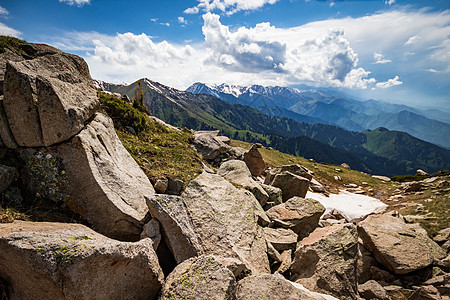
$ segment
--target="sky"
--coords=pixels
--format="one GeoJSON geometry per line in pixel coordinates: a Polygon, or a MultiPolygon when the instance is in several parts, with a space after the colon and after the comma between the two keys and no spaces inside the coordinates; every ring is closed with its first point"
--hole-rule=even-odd
{"type": "Polygon", "coordinates": [[[257,84],[273,86],[333,88],[361,99],[374,99],[420,107],[439,107],[450,111],[450,0],[444,0],[245,0],[167,0],[161,1],[145,0],[0,0],[0,33],[15,36],[30,42],[45,43],[81,56],[87,61],[93,78],[115,83],[130,83],[143,77],[183,90],[195,82],[243,85],[257,84]]]}

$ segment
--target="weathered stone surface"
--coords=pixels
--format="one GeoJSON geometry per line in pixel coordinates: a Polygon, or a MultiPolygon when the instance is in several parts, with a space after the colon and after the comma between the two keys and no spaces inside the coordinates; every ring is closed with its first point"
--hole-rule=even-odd
{"type": "Polygon", "coordinates": [[[416,171],[416,176],[427,176],[429,175],[426,171],[419,169],[417,170],[416,171]]]}
{"type": "Polygon", "coordinates": [[[173,179],[169,178],[168,180],[168,184],[167,188],[165,192],[166,193],[170,195],[180,195],[180,194],[182,191],[184,183],[182,180],[178,179],[173,179]]]}
{"type": "MultiPolygon", "coordinates": [[[[287,171],[274,175],[273,180],[269,184],[282,190],[282,196],[284,202],[293,197],[296,196],[304,198],[308,190],[309,184],[310,183],[309,179],[297,175],[287,171]]],[[[269,175],[266,177],[265,184],[268,184],[267,178],[269,175]]]]}
{"type": "Polygon", "coordinates": [[[370,252],[360,243],[357,245],[359,246],[357,265],[357,273],[358,283],[362,283],[366,282],[372,278],[372,274],[371,269],[372,266],[376,265],[376,261],[372,256],[370,252]]]}
{"type": "Polygon", "coordinates": [[[230,145],[231,141],[231,139],[229,137],[225,136],[217,136],[214,138],[228,145],[230,145]]]}
{"type": "Polygon", "coordinates": [[[184,299],[213,300],[226,300],[233,299],[236,282],[233,273],[227,268],[220,263],[218,259],[213,256],[200,256],[185,261],[177,266],[170,274],[167,278],[161,293],[160,300],[184,299]]]}
{"type": "Polygon", "coordinates": [[[10,129],[9,126],[3,107],[3,96],[0,96],[0,139],[2,143],[3,144],[7,147],[12,149],[16,149],[18,146],[10,129]]]}
{"type": "Polygon", "coordinates": [[[340,299],[355,299],[357,294],[356,262],[357,260],[357,233],[356,226],[352,224],[340,224],[336,225],[317,229],[306,238],[302,240],[299,246],[295,252],[294,259],[291,269],[291,280],[295,281],[302,284],[307,288],[313,291],[327,293],[331,294],[340,299]]]}
{"type": "Polygon", "coordinates": [[[320,217],[325,211],[325,209],[318,201],[311,199],[306,199],[298,197],[293,197],[284,203],[270,208],[266,213],[271,220],[277,219],[289,224],[289,228],[295,232],[299,237],[300,239],[306,236],[315,229],[318,225],[320,217]]]}
{"type": "Polygon", "coordinates": [[[449,272],[439,276],[437,276],[428,280],[423,284],[425,285],[431,285],[435,287],[442,295],[450,295],[450,276],[449,272]]]}
{"type": "Polygon", "coordinates": [[[82,225],[76,224],[16,222],[7,224],[0,224],[0,277],[8,283],[10,299],[152,299],[156,297],[163,281],[163,273],[158,263],[158,259],[152,247],[150,240],[146,239],[136,243],[121,242],[107,238],[82,225]]]}
{"type": "Polygon", "coordinates": [[[82,58],[71,54],[59,53],[19,62],[9,62],[6,67],[4,86],[4,108],[11,131],[18,145],[28,147],[49,146],[67,140],[78,133],[83,127],[85,122],[92,116],[100,104],[90,76],[87,64],[82,58]]]}
{"type": "Polygon", "coordinates": [[[446,242],[450,240],[450,228],[446,228],[441,230],[437,233],[437,235],[433,237],[433,240],[437,243],[441,244],[446,242]]]}
{"type": "Polygon", "coordinates": [[[16,168],[5,166],[0,164],[0,193],[1,193],[6,189],[16,180],[17,180],[19,174],[16,168]]]}
{"type": "Polygon", "coordinates": [[[69,183],[69,199],[65,202],[71,209],[77,212],[89,222],[95,230],[107,236],[121,240],[138,240],[142,229],[144,219],[148,211],[145,200],[155,194],[153,187],[144,173],[121,143],[116,134],[111,119],[98,113],[92,122],[71,140],[56,147],[63,162],[69,183]]]}
{"type": "Polygon", "coordinates": [[[295,283],[289,281],[279,274],[262,274],[264,275],[246,277],[238,282],[236,289],[236,300],[300,300],[298,299],[307,300],[337,300],[337,298],[327,295],[312,292],[303,287],[302,285],[295,283]]]}
{"type": "Polygon", "coordinates": [[[433,286],[429,285],[430,286],[422,286],[409,297],[408,300],[441,300],[442,298],[438,290],[433,286]]]}
{"type": "Polygon", "coordinates": [[[312,172],[306,168],[300,165],[283,165],[285,166],[281,166],[274,168],[270,169],[267,173],[265,180],[265,184],[266,184],[270,185],[271,183],[274,179],[277,174],[280,174],[285,172],[289,172],[296,175],[306,178],[309,180],[313,179],[312,178],[312,172]]]}
{"type": "Polygon", "coordinates": [[[214,134],[207,132],[196,132],[194,137],[193,144],[197,152],[198,152],[202,155],[204,159],[210,160],[214,160],[216,158],[221,154],[227,152],[231,147],[219,140],[215,138],[214,134]]]}
{"type": "Polygon", "coordinates": [[[282,258],[280,253],[274,247],[270,242],[267,242],[267,252],[268,256],[272,261],[281,263],[282,262],[282,258]]]}
{"type": "Polygon", "coordinates": [[[295,248],[297,241],[297,236],[292,230],[281,228],[269,228],[264,228],[264,233],[267,241],[273,245],[276,250],[280,251],[287,250],[291,248],[295,248]]]}
{"type": "Polygon", "coordinates": [[[372,215],[358,224],[358,231],[365,247],[373,253],[377,261],[392,271],[397,274],[404,274],[427,267],[432,263],[434,259],[439,259],[445,257],[445,252],[434,242],[428,237],[426,231],[418,224],[406,224],[400,217],[396,217],[386,214],[384,215],[372,215]]]}
{"type": "Polygon", "coordinates": [[[143,226],[143,230],[140,236],[141,239],[148,238],[152,240],[154,250],[156,251],[158,247],[161,240],[161,238],[160,223],[155,219],[151,219],[150,221],[143,226]]]}
{"type": "Polygon", "coordinates": [[[185,260],[203,253],[203,248],[199,239],[194,229],[191,217],[187,208],[182,198],[177,196],[161,195],[156,195],[147,199],[147,204],[150,210],[150,214],[160,222],[165,241],[172,253],[177,263],[181,263],[185,260]]]}
{"type": "Polygon", "coordinates": [[[370,280],[366,282],[365,283],[358,286],[358,290],[361,297],[365,299],[372,299],[389,300],[389,298],[384,288],[377,282],[373,280],[370,280]]]}
{"type": "Polygon", "coordinates": [[[279,273],[282,274],[288,271],[292,263],[292,249],[290,249],[282,252],[281,257],[281,263],[280,265],[275,272],[275,273],[279,273]]]}
{"type": "Polygon", "coordinates": [[[260,205],[251,193],[242,189],[238,189],[220,176],[204,172],[190,183],[181,196],[192,219],[194,229],[197,234],[206,254],[213,254],[218,256],[238,258],[250,268],[253,274],[269,272],[266,243],[262,230],[257,223],[258,218],[255,212],[255,207],[260,205]]]}
{"type": "Polygon", "coordinates": [[[21,55],[7,48],[5,48],[3,53],[0,53],[0,95],[3,95],[3,86],[5,73],[6,67],[7,62],[10,61],[16,62],[24,60],[25,58],[21,55]]]}
{"type": "Polygon", "coordinates": [[[259,176],[263,174],[265,170],[266,166],[262,156],[258,150],[258,148],[256,145],[252,145],[251,149],[247,152],[244,155],[244,161],[253,176],[259,176]]]}
{"type": "Polygon", "coordinates": [[[282,202],[282,192],[279,188],[264,184],[261,184],[262,187],[266,192],[269,196],[268,202],[270,202],[274,204],[275,205],[281,204],[282,202]]]}
{"type": "Polygon", "coordinates": [[[234,184],[241,186],[253,193],[258,200],[262,207],[264,206],[269,198],[269,196],[260,184],[253,179],[251,174],[245,162],[238,160],[230,160],[221,164],[220,168],[218,169],[217,174],[223,177],[228,180],[234,184]]]}
{"type": "Polygon", "coordinates": [[[233,274],[237,281],[238,280],[239,280],[250,274],[251,274],[251,270],[247,268],[247,266],[241,261],[239,259],[226,257],[226,258],[222,257],[218,257],[219,262],[225,267],[229,269],[233,274]]]}
{"type": "Polygon", "coordinates": [[[408,290],[407,290],[400,286],[392,285],[387,285],[389,286],[384,286],[384,288],[387,294],[390,299],[394,300],[406,300],[409,296],[412,293],[408,290]]]}

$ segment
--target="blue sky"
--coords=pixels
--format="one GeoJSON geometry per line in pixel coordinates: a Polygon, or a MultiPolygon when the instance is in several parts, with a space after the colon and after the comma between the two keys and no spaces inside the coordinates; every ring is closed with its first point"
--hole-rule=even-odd
{"type": "Polygon", "coordinates": [[[284,0],[191,0],[160,1],[70,0],[0,0],[0,32],[19,37],[31,42],[47,43],[85,58],[89,65],[93,78],[119,83],[133,81],[145,77],[182,90],[194,82],[265,85],[330,87],[339,89],[363,99],[378,99],[415,106],[436,106],[450,109],[450,0],[356,0],[352,1],[284,0]]]}

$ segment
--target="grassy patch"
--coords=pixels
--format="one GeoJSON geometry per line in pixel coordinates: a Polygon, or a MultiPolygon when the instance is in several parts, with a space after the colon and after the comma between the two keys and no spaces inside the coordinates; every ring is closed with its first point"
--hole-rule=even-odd
{"type": "Polygon", "coordinates": [[[14,37],[8,36],[0,35],[0,53],[6,52],[5,51],[5,49],[9,49],[18,53],[27,55],[26,54],[26,52],[19,46],[26,44],[27,44],[27,42],[23,40],[18,39],[14,37]]]}
{"type": "Polygon", "coordinates": [[[147,114],[121,99],[116,98],[100,93],[100,98],[104,111],[110,115],[114,122],[115,127],[120,140],[149,178],[153,182],[162,177],[169,177],[173,179],[180,179],[185,182],[189,182],[197,175],[202,172],[202,160],[195,150],[191,147],[191,143],[193,136],[191,132],[187,130],[173,130],[149,118],[147,114]],[[136,130],[137,135],[132,134],[127,130],[127,126],[131,127],[136,130]]]}

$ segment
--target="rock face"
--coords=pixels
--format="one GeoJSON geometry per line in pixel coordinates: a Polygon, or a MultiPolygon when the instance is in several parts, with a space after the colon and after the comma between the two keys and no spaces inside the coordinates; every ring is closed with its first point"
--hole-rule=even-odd
{"type": "Polygon", "coordinates": [[[78,133],[83,127],[85,122],[93,115],[99,105],[99,101],[91,79],[87,65],[83,59],[74,55],[63,53],[48,55],[25,61],[7,63],[4,84],[4,96],[3,105],[11,131],[18,145],[26,147],[32,147],[49,146],[67,140],[78,133]]]}
{"type": "Polygon", "coordinates": [[[297,241],[297,235],[292,231],[288,229],[278,228],[269,228],[264,228],[264,232],[267,242],[273,245],[274,248],[279,251],[287,250],[291,248],[295,248],[297,241]]]}
{"type": "Polygon", "coordinates": [[[430,266],[434,259],[440,259],[445,257],[445,252],[434,242],[428,237],[426,231],[418,224],[407,224],[400,218],[386,214],[384,215],[372,215],[358,225],[358,230],[364,246],[373,253],[376,260],[390,270],[397,274],[405,274],[430,266]]]}
{"type": "Polygon", "coordinates": [[[364,298],[365,299],[372,299],[389,300],[387,293],[383,287],[377,282],[373,280],[369,280],[363,284],[359,285],[358,290],[360,294],[360,296],[364,298]]]}
{"type": "Polygon", "coordinates": [[[253,176],[259,176],[263,174],[265,170],[266,166],[262,156],[258,150],[258,149],[257,145],[253,145],[249,151],[245,153],[244,157],[244,161],[253,176]]]}
{"type": "Polygon", "coordinates": [[[21,222],[17,221],[9,224],[0,224],[0,278],[8,283],[9,299],[154,299],[161,287],[163,280],[163,275],[156,256],[149,239],[134,243],[119,242],[102,236],[86,227],[78,224],[42,223],[21,222]]]}
{"type": "Polygon", "coordinates": [[[5,146],[12,149],[16,149],[18,146],[10,129],[9,126],[6,115],[3,108],[3,96],[0,96],[0,138],[2,146],[5,146]]]}
{"type": "Polygon", "coordinates": [[[269,267],[266,244],[262,230],[257,223],[258,218],[255,212],[257,201],[250,192],[236,188],[220,176],[204,172],[190,183],[181,196],[189,214],[192,219],[194,229],[197,234],[206,254],[212,254],[225,257],[237,257],[255,274],[269,272],[269,267]]]}
{"type": "Polygon", "coordinates": [[[312,199],[306,199],[298,197],[293,197],[284,203],[270,208],[266,213],[271,220],[280,220],[289,224],[288,228],[294,231],[301,238],[305,237],[317,227],[321,215],[325,212],[325,208],[317,201],[312,199]]]}
{"type": "Polygon", "coordinates": [[[220,168],[218,169],[217,174],[223,177],[233,183],[242,186],[254,194],[258,200],[262,207],[268,202],[269,196],[260,184],[253,179],[249,169],[244,161],[236,160],[230,160],[221,164],[220,168]]]}
{"type": "Polygon", "coordinates": [[[240,280],[236,288],[236,300],[300,300],[298,299],[307,300],[337,300],[337,298],[330,296],[309,291],[301,285],[289,281],[279,274],[264,274],[257,276],[251,276],[240,280]]]}
{"type": "Polygon", "coordinates": [[[355,299],[357,294],[356,264],[357,260],[357,233],[356,226],[352,224],[340,224],[322,228],[318,228],[306,238],[302,240],[300,245],[295,252],[294,260],[291,266],[291,280],[302,284],[307,288],[313,291],[327,293],[331,294],[340,299],[355,299]]]}
{"type": "Polygon", "coordinates": [[[265,184],[270,184],[273,180],[276,175],[279,174],[286,172],[289,172],[296,175],[306,178],[309,180],[313,179],[312,178],[312,173],[306,168],[300,165],[283,165],[285,166],[280,166],[272,169],[268,172],[265,180],[265,184]]]}
{"type": "Polygon", "coordinates": [[[234,293],[236,282],[233,273],[219,262],[214,256],[200,256],[185,261],[177,266],[168,276],[163,288],[161,295],[160,300],[183,299],[226,300],[234,298],[234,293]]]}
{"type": "Polygon", "coordinates": [[[153,196],[155,192],[147,177],[121,143],[116,134],[111,119],[98,113],[90,124],[76,136],[68,142],[57,146],[57,151],[62,159],[69,183],[70,192],[69,199],[65,202],[71,209],[77,212],[89,222],[95,230],[107,236],[121,240],[138,240],[148,210],[145,199],[153,196]]]}

